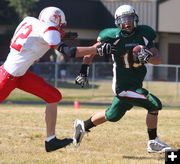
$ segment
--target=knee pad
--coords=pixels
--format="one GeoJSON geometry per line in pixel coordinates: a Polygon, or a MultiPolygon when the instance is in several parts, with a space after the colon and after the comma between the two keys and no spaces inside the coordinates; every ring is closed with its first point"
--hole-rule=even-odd
{"type": "Polygon", "coordinates": [[[162,109],[162,105],[160,100],[155,96],[153,94],[149,93],[149,91],[143,88],[140,88],[136,90],[136,92],[143,95],[147,98],[148,102],[145,101],[144,104],[144,106],[142,105],[144,107],[147,109],[148,109],[149,112],[154,111],[160,110],[162,109]]]}
{"type": "Polygon", "coordinates": [[[123,117],[127,110],[128,110],[133,107],[132,106],[132,105],[125,103],[120,102],[119,98],[118,97],[114,97],[112,104],[106,111],[105,116],[106,114],[106,119],[111,122],[116,122],[118,121],[123,117]]]}
{"type": "Polygon", "coordinates": [[[162,104],[160,100],[155,96],[149,93],[147,97],[150,102],[151,102],[152,106],[151,110],[147,110],[150,112],[160,110],[162,109],[162,104]]]}

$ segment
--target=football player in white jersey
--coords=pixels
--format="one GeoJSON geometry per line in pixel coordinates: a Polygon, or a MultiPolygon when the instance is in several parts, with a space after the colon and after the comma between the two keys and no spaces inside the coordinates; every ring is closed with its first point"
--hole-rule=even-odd
{"type": "Polygon", "coordinates": [[[102,51],[106,51],[106,45],[104,46],[95,44],[95,45],[87,47],[69,47],[62,42],[63,28],[66,24],[65,14],[62,10],[56,7],[47,7],[41,11],[38,19],[33,17],[28,17],[24,18],[22,22],[17,27],[13,36],[11,40],[10,47],[10,51],[5,62],[0,68],[0,102],[3,102],[14,89],[17,88],[37,96],[39,97],[47,103],[46,108],[46,114],[45,118],[47,131],[47,137],[45,141],[45,148],[47,152],[50,152],[64,147],[68,145],[72,142],[71,138],[60,139],[56,138],[55,131],[56,122],[57,116],[57,104],[62,98],[61,92],[46,82],[40,77],[28,70],[31,65],[37,60],[43,56],[50,48],[56,49],[65,55],[72,57],[81,57],[90,54],[94,54],[94,55],[98,52],[97,49],[102,49],[102,51]]]}

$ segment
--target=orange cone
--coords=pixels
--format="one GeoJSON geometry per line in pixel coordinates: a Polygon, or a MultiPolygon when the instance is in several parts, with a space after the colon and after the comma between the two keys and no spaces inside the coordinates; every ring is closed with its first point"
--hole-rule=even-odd
{"type": "Polygon", "coordinates": [[[74,107],[75,109],[79,109],[80,107],[80,102],[76,100],[75,102],[74,100],[74,107]]]}

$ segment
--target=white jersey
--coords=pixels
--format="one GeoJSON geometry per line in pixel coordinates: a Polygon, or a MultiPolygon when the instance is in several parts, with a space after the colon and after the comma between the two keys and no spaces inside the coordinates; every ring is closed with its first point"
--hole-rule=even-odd
{"type": "Polygon", "coordinates": [[[25,73],[34,62],[40,58],[52,47],[60,43],[61,41],[61,36],[59,31],[52,24],[40,22],[39,20],[33,17],[26,17],[18,26],[11,41],[10,47],[10,51],[6,60],[4,64],[4,69],[9,73],[14,76],[21,76],[25,74],[25,73]]]}

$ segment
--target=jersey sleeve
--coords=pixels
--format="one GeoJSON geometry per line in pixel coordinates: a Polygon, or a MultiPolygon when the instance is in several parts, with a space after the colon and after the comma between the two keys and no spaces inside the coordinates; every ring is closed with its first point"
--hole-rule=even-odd
{"type": "Polygon", "coordinates": [[[147,41],[147,45],[145,45],[149,48],[155,47],[154,41],[156,38],[156,33],[153,28],[149,27],[151,26],[144,25],[140,25],[138,30],[140,35],[146,39],[147,41]]]}
{"type": "Polygon", "coordinates": [[[115,39],[119,34],[120,30],[117,28],[107,28],[109,29],[105,29],[100,32],[98,36],[97,41],[104,42],[110,42],[111,43],[113,39],[115,39]]]}
{"type": "Polygon", "coordinates": [[[48,27],[43,33],[43,39],[48,43],[49,47],[52,47],[59,44],[61,41],[61,36],[59,31],[54,27],[48,27]]]}

